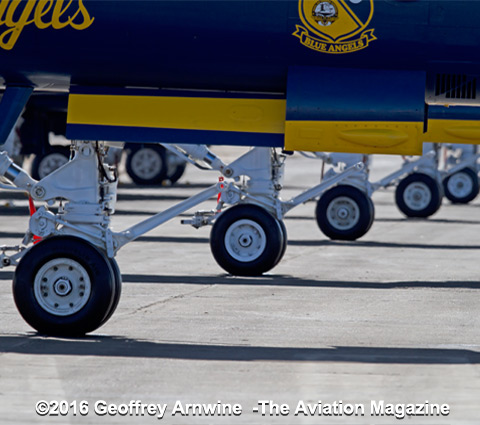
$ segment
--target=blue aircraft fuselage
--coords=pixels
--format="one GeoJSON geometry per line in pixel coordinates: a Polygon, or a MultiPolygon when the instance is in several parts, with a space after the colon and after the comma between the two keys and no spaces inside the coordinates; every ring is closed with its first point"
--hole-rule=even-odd
{"type": "Polygon", "coordinates": [[[0,5],[0,75],[7,84],[31,84],[41,87],[87,85],[161,87],[250,91],[285,92],[288,70],[292,66],[319,66],[323,67],[410,70],[422,70],[428,73],[449,72],[480,75],[480,1],[388,0],[352,0],[315,2],[293,0],[265,1],[258,0],[188,1],[97,1],[37,0],[21,1],[1,0],[0,5]],[[337,22],[309,20],[316,3],[323,3],[325,20],[337,9],[337,22]],[[348,17],[349,23],[336,32],[329,31],[348,17]],[[305,11],[302,22],[302,7],[305,3],[305,11]]]}
{"type": "Polygon", "coordinates": [[[392,0],[152,0],[148,1],[48,0],[0,0],[0,84],[12,88],[8,96],[18,112],[29,92],[18,87],[70,91],[67,137],[91,140],[155,141],[283,146],[289,149],[324,150],[371,153],[412,153],[421,151],[421,134],[425,131],[428,114],[425,104],[478,106],[480,66],[480,1],[392,0]]]}

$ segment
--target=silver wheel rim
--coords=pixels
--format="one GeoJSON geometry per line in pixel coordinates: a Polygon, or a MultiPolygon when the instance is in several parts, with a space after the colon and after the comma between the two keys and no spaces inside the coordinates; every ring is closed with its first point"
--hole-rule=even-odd
{"type": "Polygon", "coordinates": [[[339,230],[347,230],[352,228],[359,222],[360,216],[360,210],[357,203],[352,198],[344,196],[336,198],[330,202],[327,208],[327,219],[332,226],[339,230]]]}
{"type": "Polygon", "coordinates": [[[473,189],[473,183],[469,175],[463,172],[457,172],[450,177],[447,183],[447,187],[449,191],[454,197],[459,198],[464,198],[470,195],[473,189]]]}
{"type": "Polygon", "coordinates": [[[40,162],[38,169],[38,174],[41,180],[42,179],[65,164],[69,161],[67,157],[62,154],[58,153],[53,153],[48,155],[43,159],[40,162]]]}
{"type": "Polygon", "coordinates": [[[227,230],[224,240],[226,249],[229,255],[239,262],[250,262],[259,258],[265,250],[266,244],[266,235],[263,229],[259,224],[252,220],[246,219],[235,221],[227,230]]]}
{"type": "Polygon", "coordinates": [[[429,188],[425,183],[421,182],[413,182],[407,186],[405,190],[403,195],[403,199],[406,205],[409,209],[418,211],[423,210],[428,207],[431,201],[432,197],[431,192],[429,188]]]}
{"type": "Polygon", "coordinates": [[[47,312],[57,316],[67,316],[72,315],[78,312],[86,305],[91,293],[91,282],[87,272],[83,266],[77,262],[73,260],[65,258],[58,258],[48,262],[42,266],[35,276],[34,285],[34,295],[39,305],[47,312]]]}
{"type": "Polygon", "coordinates": [[[142,148],[133,154],[131,162],[131,167],[134,174],[140,178],[145,180],[149,180],[155,178],[159,173],[162,167],[162,161],[160,155],[154,150],[150,148],[142,148]]]}

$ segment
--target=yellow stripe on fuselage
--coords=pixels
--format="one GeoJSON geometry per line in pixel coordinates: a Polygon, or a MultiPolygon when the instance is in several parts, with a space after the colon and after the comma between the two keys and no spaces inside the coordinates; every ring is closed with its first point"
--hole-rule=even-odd
{"type": "Polygon", "coordinates": [[[386,154],[417,155],[422,153],[422,139],[423,123],[411,122],[331,121],[286,121],[285,149],[290,150],[321,151],[373,154],[386,154]]]}
{"type": "Polygon", "coordinates": [[[260,99],[150,96],[70,94],[67,122],[71,124],[125,127],[153,128],[279,134],[285,134],[285,148],[289,150],[349,152],[355,153],[412,154],[421,154],[421,140],[423,123],[413,122],[325,121],[285,121],[286,113],[286,100],[278,99],[260,99]]]}
{"type": "Polygon", "coordinates": [[[445,120],[429,119],[428,124],[428,130],[424,137],[424,141],[428,142],[445,143],[455,143],[480,144],[480,122],[473,120],[445,120]]]}
{"type": "Polygon", "coordinates": [[[286,100],[276,99],[212,98],[115,95],[96,95],[70,94],[67,122],[71,124],[101,125],[116,126],[199,130],[226,131],[283,134],[285,129],[286,100]]]}

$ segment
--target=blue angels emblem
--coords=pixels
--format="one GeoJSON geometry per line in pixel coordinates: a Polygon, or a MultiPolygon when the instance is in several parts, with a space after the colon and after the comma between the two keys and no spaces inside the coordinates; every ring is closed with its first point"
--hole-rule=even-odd
{"type": "Polygon", "coordinates": [[[374,29],[367,29],[372,19],[374,11],[374,0],[299,0],[298,11],[303,25],[296,25],[296,31],[292,34],[299,38],[302,45],[314,50],[325,53],[340,54],[352,52],[364,49],[376,38],[373,34],[374,29]]]}

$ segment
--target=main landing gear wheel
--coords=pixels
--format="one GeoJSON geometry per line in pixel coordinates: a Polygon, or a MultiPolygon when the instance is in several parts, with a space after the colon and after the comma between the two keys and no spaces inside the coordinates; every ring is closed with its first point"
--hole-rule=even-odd
{"type": "Polygon", "coordinates": [[[121,279],[118,272],[112,268],[113,263],[98,249],[84,240],[69,236],[60,236],[47,239],[32,247],[21,260],[16,269],[13,282],[13,295],[19,312],[28,323],[39,332],[48,335],[71,336],[81,336],[96,329],[106,322],[116,308],[120,294],[121,279]]]}
{"type": "Polygon", "coordinates": [[[156,185],[162,183],[167,177],[167,159],[164,147],[157,144],[132,144],[127,147],[128,152],[126,162],[126,170],[133,182],[139,185],[156,185]]]}
{"type": "Polygon", "coordinates": [[[255,205],[242,204],[231,207],[221,214],[213,225],[210,237],[210,243],[212,254],[219,265],[225,270],[233,275],[244,276],[258,276],[268,271],[277,264],[284,252],[284,234],[280,222],[264,209],[255,205]]]}
{"type": "Polygon", "coordinates": [[[479,183],[477,174],[470,168],[465,168],[447,177],[443,182],[443,185],[446,197],[453,203],[465,204],[475,199],[479,192],[479,183]]]}
{"type": "Polygon", "coordinates": [[[324,193],[318,201],[315,213],[318,226],[325,235],[331,239],[336,240],[356,240],[368,232],[373,223],[374,217],[374,207],[373,203],[365,193],[355,187],[347,185],[338,185],[324,193]]]}
{"type": "Polygon", "coordinates": [[[440,208],[443,195],[441,187],[435,179],[423,173],[413,173],[402,180],[397,187],[395,197],[396,203],[399,209],[408,217],[416,217],[425,218],[431,216],[440,208]]]}
{"type": "Polygon", "coordinates": [[[48,151],[42,154],[36,155],[32,163],[31,172],[32,177],[37,180],[41,180],[48,175],[68,162],[70,157],[70,148],[66,146],[51,146],[48,151]]]}

